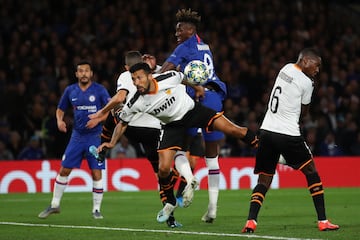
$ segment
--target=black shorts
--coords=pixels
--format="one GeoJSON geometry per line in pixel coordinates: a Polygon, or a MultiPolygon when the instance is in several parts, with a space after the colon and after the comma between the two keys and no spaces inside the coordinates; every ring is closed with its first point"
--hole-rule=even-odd
{"type": "Polygon", "coordinates": [[[295,169],[299,169],[303,164],[312,159],[312,155],[310,150],[306,144],[302,136],[291,136],[272,132],[264,130],[260,130],[259,141],[256,157],[256,162],[255,166],[254,173],[263,173],[272,175],[275,174],[276,167],[281,153],[284,157],[288,165],[295,169]]]}
{"type": "Polygon", "coordinates": [[[150,162],[155,173],[159,172],[158,171],[159,159],[157,149],[159,143],[160,133],[160,129],[144,127],[128,126],[125,132],[125,136],[129,139],[130,143],[135,147],[138,153],[142,153],[150,162]]]}
{"type": "Polygon", "coordinates": [[[194,137],[190,136],[191,138],[190,143],[188,147],[188,150],[191,156],[196,156],[201,157],[205,156],[205,149],[203,137],[201,133],[197,133],[197,135],[193,136],[194,137]]]}
{"type": "MultiPolygon", "coordinates": [[[[155,173],[159,172],[158,171],[159,159],[157,149],[159,143],[160,129],[154,128],[142,127],[128,126],[124,134],[129,140],[130,144],[134,146],[139,157],[146,157],[149,161],[155,173]]],[[[118,120],[110,113],[107,118],[103,126],[102,133],[102,137],[103,141],[110,142],[115,127],[118,122],[118,120]]]]}
{"type": "Polygon", "coordinates": [[[186,149],[186,141],[187,129],[192,127],[205,128],[210,131],[212,130],[210,125],[212,124],[213,120],[223,115],[211,109],[206,107],[199,103],[195,103],[195,107],[187,113],[185,115],[181,120],[172,122],[167,124],[163,126],[160,136],[160,141],[159,150],[168,149],[178,150],[182,150],[186,149]]]}

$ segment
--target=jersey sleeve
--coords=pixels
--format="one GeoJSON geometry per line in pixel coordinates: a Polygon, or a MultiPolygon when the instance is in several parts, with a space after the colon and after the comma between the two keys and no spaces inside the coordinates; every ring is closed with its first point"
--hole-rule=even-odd
{"type": "Polygon", "coordinates": [[[129,123],[138,112],[142,112],[144,110],[140,108],[144,106],[144,104],[140,103],[139,102],[140,93],[138,92],[136,92],[126,103],[123,107],[122,109],[117,115],[118,120],[121,120],[122,122],[129,123]]]}
{"type": "MultiPolygon", "coordinates": [[[[179,44],[172,53],[166,60],[166,62],[168,62],[172,63],[177,67],[178,65],[182,65],[183,60],[185,57],[188,51],[187,52],[187,47],[183,44],[179,44]]],[[[180,70],[183,71],[183,69],[180,70]]]]}
{"type": "Polygon", "coordinates": [[[159,74],[155,74],[153,75],[155,79],[157,82],[161,82],[164,81],[164,86],[171,87],[173,87],[179,84],[181,84],[184,78],[184,74],[182,72],[174,71],[176,70],[172,70],[159,74]]]}
{"type": "Polygon", "coordinates": [[[307,105],[310,104],[312,96],[312,93],[314,88],[313,85],[313,81],[312,83],[311,79],[307,78],[308,79],[304,79],[304,88],[302,97],[301,102],[303,105],[307,105]]]}
{"type": "Polygon", "coordinates": [[[65,112],[70,106],[69,96],[70,92],[70,86],[69,86],[67,87],[66,87],[63,94],[60,99],[58,104],[58,108],[65,112]]]}
{"type": "Polygon", "coordinates": [[[121,122],[129,123],[135,115],[135,112],[131,111],[133,110],[129,108],[125,105],[124,105],[123,109],[119,112],[117,116],[118,120],[123,121],[121,122]]]}
{"type": "Polygon", "coordinates": [[[127,90],[125,91],[129,92],[129,90],[132,86],[133,85],[130,72],[126,71],[126,72],[121,73],[117,80],[117,91],[122,90],[127,90]]]}

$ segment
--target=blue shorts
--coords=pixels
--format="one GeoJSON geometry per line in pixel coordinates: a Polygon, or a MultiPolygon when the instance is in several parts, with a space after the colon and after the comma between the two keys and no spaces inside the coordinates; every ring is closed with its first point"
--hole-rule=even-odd
{"type": "Polygon", "coordinates": [[[105,169],[105,163],[99,164],[97,160],[89,151],[89,146],[94,145],[99,146],[101,141],[100,137],[100,133],[95,135],[96,134],[91,134],[83,135],[79,136],[79,134],[75,134],[73,133],[67,146],[64,154],[62,158],[62,166],[66,168],[80,168],[83,159],[87,158],[88,165],[90,169],[105,169]]]}
{"type": "MultiPolygon", "coordinates": [[[[207,107],[208,107],[220,113],[223,109],[222,99],[221,95],[216,92],[217,91],[210,90],[206,90],[205,92],[205,96],[201,101],[200,99],[200,103],[207,107]]],[[[218,131],[206,132],[205,129],[202,129],[202,133],[205,141],[216,141],[220,140],[224,138],[224,133],[220,131],[218,131]]],[[[188,130],[188,134],[192,136],[196,136],[197,134],[197,128],[191,128],[188,130]]]]}

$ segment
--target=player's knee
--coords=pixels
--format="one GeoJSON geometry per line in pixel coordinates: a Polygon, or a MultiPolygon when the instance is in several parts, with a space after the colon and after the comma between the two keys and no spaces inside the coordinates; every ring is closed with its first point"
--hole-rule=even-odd
{"type": "Polygon", "coordinates": [[[310,163],[306,165],[302,168],[301,169],[301,170],[304,175],[309,175],[317,173],[317,169],[316,171],[315,165],[313,161],[310,162],[310,163]]]}

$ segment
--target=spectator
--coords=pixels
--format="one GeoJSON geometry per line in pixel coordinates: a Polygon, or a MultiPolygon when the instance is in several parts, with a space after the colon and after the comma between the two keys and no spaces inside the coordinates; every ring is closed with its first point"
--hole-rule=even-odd
{"type": "Polygon", "coordinates": [[[350,147],[351,155],[356,156],[360,156],[360,131],[358,131],[356,141],[352,143],[350,147]]]}
{"type": "Polygon", "coordinates": [[[45,156],[45,155],[42,149],[40,139],[38,136],[35,135],[30,138],[28,145],[23,148],[17,158],[20,160],[40,160],[44,158],[45,156]]]}
{"type": "Polygon", "coordinates": [[[4,144],[8,144],[8,143],[10,136],[10,127],[9,123],[5,120],[1,121],[0,122],[0,140],[4,142],[6,143],[4,144]]]}
{"type": "Polygon", "coordinates": [[[331,132],[329,132],[326,136],[325,140],[320,144],[319,155],[324,156],[339,156],[343,155],[343,152],[341,148],[336,144],[335,139],[335,135],[331,132]]]}
{"type": "Polygon", "coordinates": [[[128,139],[124,136],[122,136],[120,140],[115,146],[115,147],[111,149],[110,154],[110,158],[118,158],[116,159],[123,158],[136,158],[137,156],[136,149],[129,143],[128,139]]]}
{"type": "Polygon", "coordinates": [[[9,151],[6,147],[6,145],[4,141],[0,140],[0,160],[9,160],[14,159],[14,157],[11,151],[9,151]]]}
{"type": "MultiPolygon", "coordinates": [[[[121,59],[116,57],[131,49],[138,49],[143,52],[156,53],[158,62],[163,62],[177,42],[168,40],[174,38],[172,16],[176,8],[171,7],[158,9],[155,15],[152,7],[153,1],[145,1],[140,9],[137,1],[127,2],[101,1],[97,3],[84,5],[82,1],[69,0],[48,4],[43,4],[36,0],[33,4],[24,4],[20,1],[2,1],[1,6],[2,10],[0,32],[0,88],[2,103],[1,111],[8,116],[11,131],[16,130],[26,142],[34,132],[40,131],[37,119],[46,117],[40,106],[31,101],[40,93],[55,92],[58,99],[66,86],[72,82],[73,63],[82,58],[94,59],[96,79],[110,88],[115,90],[115,67],[124,65],[121,59]],[[122,12],[114,12],[113,8],[129,10],[122,12]],[[83,30],[84,23],[88,23],[89,27],[83,30]],[[29,118],[32,123],[33,129],[29,126],[29,118]],[[33,115],[30,108],[36,111],[33,115]],[[49,12],[55,13],[52,17],[49,12]]],[[[208,20],[206,29],[201,29],[204,38],[214,50],[213,55],[218,75],[229,83],[229,92],[234,101],[234,109],[239,108],[239,99],[247,98],[249,110],[253,110],[257,103],[266,106],[272,79],[286,59],[295,59],[296,52],[305,46],[316,45],[322,53],[324,63],[319,86],[315,91],[311,118],[314,123],[322,112],[320,100],[324,97],[333,105],[329,105],[330,112],[324,112],[324,118],[331,121],[329,128],[319,129],[322,141],[326,134],[338,127],[335,123],[333,114],[345,116],[350,111],[353,115],[353,121],[360,126],[359,101],[355,96],[360,96],[358,85],[360,78],[359,28],[353,26],[360,18],[346,1],[316,1],[306,4],[302,1],[290,1],[280,0],[275,5],[263,0],[253,1],[208,1],[205,8],[199,8],[199,1],[186,2],[187,7],[199,11],[203,18],[208,20]],[[342,14],[345,7],[348,14],[342,14]],[[325,34],[321,29],[328,29],[325,34]],[[229,44],[222,44],[225,40],[229,44]]],[[[247,120],[241,111],[240,116],[230,116],[241,125],[247,120]]],[[[64,138],[54,138],[54,146],[64,146],[64,138]]],[[[340,128],[335,130],[335,135],[344,134],[343,139],[350,136],[340,128]]],[[[185,2],[178,0],[172,0],[172,6],[182,6],[185,2]]],[[[61,159],[62,150],[50,154],[61,159]]],[[[343,154],[351,154],[347,145],[343,154]]],[[[164,4],[164,0],[157,2],[158,6],[164,4]]]]}
{"type": "Polygon", "coordinates": [[[23,147],[23,141],[20,134],[16,131],[11,131],[10,133],[10,137],[8,147],[9,149],[12,153],[14,157],[18,156],[23,147]]]}

